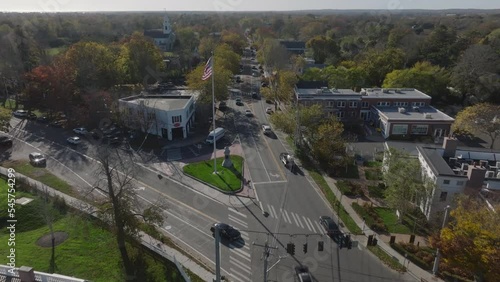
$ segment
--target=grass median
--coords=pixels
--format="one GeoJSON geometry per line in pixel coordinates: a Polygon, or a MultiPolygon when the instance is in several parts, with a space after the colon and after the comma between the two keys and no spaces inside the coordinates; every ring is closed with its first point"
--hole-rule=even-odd
{"type": "Polygon", "coordinates": [[[183,167],[183,172],[197,179],[212,185],[224,191],[230,192],[239,190],[241,187],[241,183],[243,179],[242,171],[243,167],[243,158],[236,155],[231,155],[230,158],[233,164],[231,168],[222,167],[223,158],[217,158],[216,160],[217,174],[214,174],[214,163],[213,159],[189,164],[183,167]]]}

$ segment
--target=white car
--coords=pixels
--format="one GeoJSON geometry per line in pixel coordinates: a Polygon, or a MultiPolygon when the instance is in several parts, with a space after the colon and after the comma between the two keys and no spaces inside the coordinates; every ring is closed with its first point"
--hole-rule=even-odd
{"type": "Polygon", "coordinates": [[[88,132],[86,128],[80,127],[81,128],[77,128],[73,129],[73,132],[80,135],[84,135],[88,134],[88,132]]]}
{"type": "Polygon", "coordinates": [[[17,110],[13,112],[13,115],[16,117],[20,118],[24,118],[28,116],[28,112],[25,110],[17,110]]]}
{"type": "Polygon", "coordinates": [[[268,125],[262,125],[262,129],[264,134],[267,135],[272,133],[272,130],[270,126],[268,125]]]}
{"type": "Polygon", "coordinates": [[[81,143],[80,137],[79,137],[73,136],[75,137],[69,137],[67,140],[68,143],[76,145],[81,143]]]}
{"type": "Polygon", "coordinates": [[[252,117],[253,116],[253,112],[252,114],[251,110],[247,109],[246,111],[245,109],[245,115],[249,117],[252,117]]]}

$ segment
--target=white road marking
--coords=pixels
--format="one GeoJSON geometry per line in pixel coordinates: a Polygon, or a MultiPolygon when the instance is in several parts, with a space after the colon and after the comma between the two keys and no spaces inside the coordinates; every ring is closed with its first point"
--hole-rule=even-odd
{"type": "Polygon", "coordinates": [[[228,216],[229,220],[230,220],[237,223],[238,224],[246,228],[248,228],[248,224],[245,222],[239,219],[234,217],[231,215],[228,216]]]}
{"type": "Polygon", "coordinates": [[[280,209],[281,214],[283,218],[286,221],[284,222],[291,223],[293,223],[289,220],[291,219],[289,218],[287,213],[286,210],[280,209]]]}
{"type": "Polygon", "coordinates": [[[241,235],[241,236],[245,241],[249,240],[249,236],[247,232],[243,231],[240,231],[241,235]]]}
{"type": "Polygon", "coordinates": [[[230,257],[230,263],[231,263],[236,266],[237,266],[241,269],[249,274],[251,274],[251,269],[248,265],[240,263],[242,262],[235,259],[232,257],[230,257]]]}
{"type": "Polygon", "coordinates": [[[310,226],[309,225],[309,224],[305,216],[302,216],[304,220],[306,225],[307,225],[307,228],[311,231],[312,231],[310,226]]]}
{"type": "Polygon", "coordinates": [[[242,217],[247,218],[247,215],[243,214],[244,213],[239,212],[233,208],[231,207],[227,208],[230,209],[228,210],[237,214],[242,217]]]}
{"type": "Polygon", "coordinates": [[[312,222],[308,217],[307,219],[311,227],[313,232],[316,233],[316,231],[312,222]]]}
{"type": "Polygon", "coordinates": [[[249,262],[247,263],[251,263],[250,255],[249,254],[239,250],[237,252],[236,250],[238,249],[233,249],[231,253],[233,255],[237,255],[237,256],[242,258],[247,261],[249,262]]]}
{"type": "Polygon", "coordinates": [[[296,225],[299,226],[299,224],[296,217],[295,218],[295,214],[293,212],[289,213],[291,214],[294,220],[296,225]]]}
{"type": "Polygon", "coordinates": [[[279,218],[276,211],[272,205],[271,207],[272,211],[274,215],[274,218],[278,219],[279,218]]]}
{"type": "Polygon", "coordinates": [[[257,147],[257,144],[253,136],[254,135],[250,135],[251,138],[255,146],[255,147],[257,154],[258,155],[263,167],[265,172],[266,172],[266,175],[269,181],[271,181],[271,179],[268,173],[267,174],[267,169],[264,163],[259,151],[257,147]]]}
{"type": "Polygon", "coordinates": [[[300,216],[297,214],[296,214],[298,222],[299,222],[299,226],[302,228],[304,228],[304,226],[301,221],[300,216]]]}
{"type": "Polygon", "coordinates": [[[271,184],[286,183],[287,183],[287,181],[283,181],[279,180],[281,181],[276,181],[260,182],[253,182],[254,185],[258,185],[271,184]]]}
{"type": "Polygon", "coordinates": [[[268,204],[267,203],[268,212],[271,217],[275,217],[274,216],[272,212],[271,206],[268,204]]]}
{"type": "Polygon", "coordinates": [[[318,227],[319,233],[323,233],[323,228],[319,223],[315,221],[316,226],[318,227]]]}
{"type": "Polygon", "coordinates": [[[231,273],[231,277],[234,279],[238,279],[240,281],[250,281],[250,279],[246,276],[237,271],[234,268],[230,268],[231,273]],[[236,273],[236,277],[235,275],[236,273]]]}

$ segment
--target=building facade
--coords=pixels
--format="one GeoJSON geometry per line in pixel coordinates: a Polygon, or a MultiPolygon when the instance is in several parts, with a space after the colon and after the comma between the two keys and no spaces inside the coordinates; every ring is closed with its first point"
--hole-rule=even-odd
{"type": "Polygon", "coordinates": [[[176,38],[176,36],[171,27],[168,16],[164,16],[163,27],[162,29],[152,29],[144,31],[144,36],[151,38],[156,46],[163,51],[172,51],[173,49],[176,38]]]}
{"type": "Polygon", "coordinates": [[[315,82],[299,82],[295,88],[295,97],[298,103],[307,106],[314,104],[322,105],[326,115],[330,116],[334,115],[344,122],[360,120],[369,123],[380,130],[384,138],[396,135],[430,135],[439,138],[449,135],[454,119],[431,106],[431,97],[414,88],[391,89],[371,88],[361,89],[360,93],[349,89],[329,89],[325,83],[315,82]]]}
{"type": "Polygon", "coordinates": [[[421,195],[419,203],[419,207],[428,219],[441,218],[443,212],[447,205],[452,205],[454,197],[459,194],[478,195],[486,195],[485,201],[488,195],[500,195],[500,152],[494,152],[489,150],[485,150],[466,148],[457,148],[458,140],[452,138],[444,137],[443,147],[417,146],[418,158],[421,165],[423,177],[433,183],[433,188],[428,195],[421,195]]]}
{"type": "MultiPolygon", "coordinates": [[[[163,95],[139,95],[123,98],[119,100],[119,107],[122,118],[129,127],[170,140],[187,138],[195,122],[195,96],[184,92],[184,95],[172,95],[172,94],[163,95]]],[[[179,92],[184,90],[172,90],[172,92],[179,92]]]]}

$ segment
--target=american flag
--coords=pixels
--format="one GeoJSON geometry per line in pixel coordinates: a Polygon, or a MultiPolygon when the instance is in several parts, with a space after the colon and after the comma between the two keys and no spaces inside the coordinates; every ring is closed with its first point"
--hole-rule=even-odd
{"type": "Polygon", "coordinates": [[[205,66],[204,71],[202,76],[202,80],[206,80],[211,77],[212,73],[213,73],[212,58],[213,57],[210,57],[207,62],[205,66]]]}

